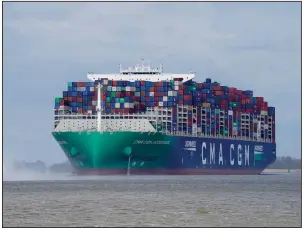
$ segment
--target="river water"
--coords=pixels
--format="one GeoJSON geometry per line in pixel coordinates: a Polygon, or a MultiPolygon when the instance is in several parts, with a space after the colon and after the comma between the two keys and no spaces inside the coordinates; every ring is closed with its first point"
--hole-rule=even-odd
{"type": "Polygon", "coordinates": [[[3,227],[125,227],[301,227],[301,173],[291,173],[289,174],[269,174],[250,176],[112,176],[90,177],[57,176],[33,181],[4,181],[3,186],[3,227]]]}

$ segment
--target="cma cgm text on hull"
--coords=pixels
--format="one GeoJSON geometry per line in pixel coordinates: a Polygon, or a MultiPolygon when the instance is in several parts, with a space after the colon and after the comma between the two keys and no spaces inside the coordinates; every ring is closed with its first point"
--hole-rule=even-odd
{"type": "Polygon", "coordinates": [[[241,91],[233,87],[223,86],[208,79],[202,83],[194,81],[194,73],[182,74],[162,73],[162,67],[156,68],[142,64],[132,68],[120,69],[120,73],[112,74],[88,74],[89,82],[74,82],[68,83],[68,90],[63,92],[63,96],[55,100],[54,114],[55,118],[53,135],[60,144],[71,163],[77,169],[101,172],[124,172],[127,167],[139,173],[151,170],[158,172],[171,172],[176,168],[181,172],[186,168],[188,172],[197,171],[198,166],[210,166],[232,169],[265,168],[276,159],[275,132],[275,108],[269,106],[263,97],[255,97],[252,90],[241,91]],[[75,134],[81,134],[82,139],[75,141],[75,134]],[[108,147],[108,151],[99,146],[103,142],[104,148],[108,147]],[[119,142],[114,140],[119,137],[119,142]],[[106,134],[111,133],[113,137],[106,134]]]}

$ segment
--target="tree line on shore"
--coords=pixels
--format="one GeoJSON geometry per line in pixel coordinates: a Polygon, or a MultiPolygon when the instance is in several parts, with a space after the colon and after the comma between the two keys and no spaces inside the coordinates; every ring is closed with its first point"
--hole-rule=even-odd
{"type": "Polygon", "coordinates": [[[268,169],[301,169],[301,159],[293,158],[289,156],[279,156],[274,163],[268,166],[268,169]]]}
{"type": "MultiPolygon", "coordinates": [[[[39,172],[45,172],[47,171],[56,173],[60,173],[71,172],[72,168],[69,162],[67,161],[62,163],[54,164],[48,167],[47,167],[45,163],[39,160],[38,161],[31,163],[24,161],[16,161],[14,165],[15,170],[31,170],[39,172]]],[[[301,169],[301,159],[293,158],[289,156],[279,156],[274,163],[268,166],[268,169],[301,169]]]]}

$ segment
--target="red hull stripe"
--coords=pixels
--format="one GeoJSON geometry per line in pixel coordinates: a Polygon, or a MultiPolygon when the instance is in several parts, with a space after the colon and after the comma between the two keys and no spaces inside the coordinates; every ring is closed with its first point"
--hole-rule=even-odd
{"type": "MultiPolygon", "coordinates": [[[[255,175],[259,174],[264,170],[262,169],[208,169],[130,169],[130,175],[255,175]]],[[[87,175],[126,175],[127,173],[127,169],[76,169],[75,172],[76,174],[87,175]]]]}

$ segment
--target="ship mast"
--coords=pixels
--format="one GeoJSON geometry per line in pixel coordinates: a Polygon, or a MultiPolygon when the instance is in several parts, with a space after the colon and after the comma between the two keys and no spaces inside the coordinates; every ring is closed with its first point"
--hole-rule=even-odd
{"type": "Polygon", "coordinates": [[[98,124],[97,128],[98,132],[101,132],[101,85],[99,81],[98,86],[98,98],[97,113],[97,117],[98,115],[97,122],[97,126],[98,124]]]}

